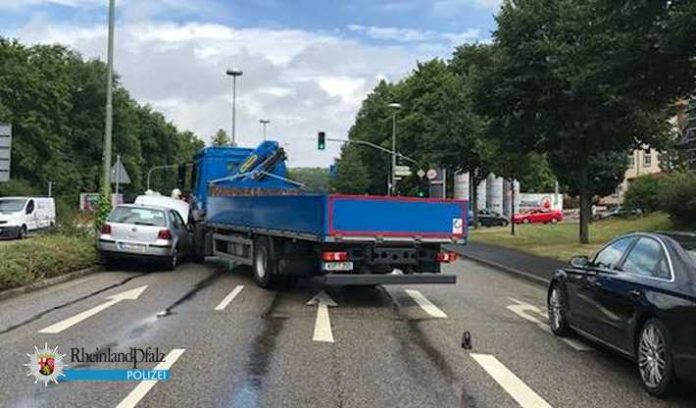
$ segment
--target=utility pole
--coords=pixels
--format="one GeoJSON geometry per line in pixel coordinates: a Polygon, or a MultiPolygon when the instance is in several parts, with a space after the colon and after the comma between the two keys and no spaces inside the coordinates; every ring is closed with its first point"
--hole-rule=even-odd
{"type": "Polygon", "coordinates": [[[48,197],[52,197],[52,189],[53,183],[52,181],[48,181],[48,197]]]}
{"type": "Polygon", "coordinates": [[[270,122],[270,120],[262,119],[261,118],[258,122],[262,124],[263,130],[263,141],[265,141],[267,140],[267,136],[266,129],[267,131],[267,126],[270,122]]]}
{"type": "Polygon", "coordinates": [[[113,61],[115,10],[115,0],[109,0],[108,35],[107,70],[107,90],[106,113],[103,159],[103,176],[107,191],[109,190],[111,163],[112,135],[113,119],[113,61]]]}
{"type": "Polygon", "coordinates": [[[233,68],[227,70],[226,73],[228,76],[232,76],[232,109],[232,145],[236,147],[236,78],[243,75],[243,71],[239,69],[233,68]]]}
{"type": "Polygon", "coordinates": [[[394,109],[392,117],[393,121],[392,142],[392,160],[391,167],[390,188],[389,195],[396,195],[396,131],[396,117],[397,111],[401,108],[401,104],[397,103],[390,103],[387,107],[394,109]]]}

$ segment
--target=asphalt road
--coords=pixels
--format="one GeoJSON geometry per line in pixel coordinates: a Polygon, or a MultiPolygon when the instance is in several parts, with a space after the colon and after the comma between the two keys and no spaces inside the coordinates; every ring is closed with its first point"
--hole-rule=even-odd
{"type": "MultiPolygon", "coordinates": [[[[338,306],[328,308],[331,342],[314,341],[318,306],[305,304],[322,289],[310,281],[288,291],[277,293],[257,288],[244,268],[229,270],[214,264],[185,264],[173,273],[139,269],[99,273],[0,302],[0,407],[112,407],[120,404],[143,407],[509,407],[687,407],[696,405],[696,393],[684,390],[668,401],[655,400],[642,391],[633,364],[596,346],[576,339],[566,343],[545,331],[544,287],[469,261],[461,261],[445,268],[459,276],[458,285],[362,288],[331,288],[326,291],[338,306]],[[158,382],[64,382],[46,387],[27,376],[27,354],[45,343],[66,354],[71,347],[106,348],[121,352],[131,347],[157,347],[166,354],[178,348],[178,360],[169,359],[171,379],[158,382]],[[63,321],[110,301],[104,298],[147,285],[137,299],[119,301],[67,328],[63,321]],[[464,331],[470,332],[472,349],[463,349],[461,344],[464,331]],[[48,327],[62,328],[58,333],[44,333],[48,327]]],[[[90,364],[92,368],[124,367],[128,364],[90,364]]]]}

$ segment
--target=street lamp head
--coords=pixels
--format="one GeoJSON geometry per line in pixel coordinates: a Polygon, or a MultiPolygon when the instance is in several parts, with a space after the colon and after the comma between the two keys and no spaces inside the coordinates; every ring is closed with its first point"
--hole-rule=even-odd
{"type": "Polygon", "coordinates": [[[260,118],[259,123],[264,124],[269,124],[270,122],[270,120],[262,119],[261,120],[260,118]]]}
{"type": "Polygon", "coordinates": [[[399,103],[389,103],[388,106],[389,108],[398,109],[399,109],[403,106],[399,103]]]}
{"type": "Polygon", "coordinates": [[[230,76],[242,76],[243,74],[243,73],[240,69],[232,68],[233,69],[228,69],[226,70],[226,74],[230,76]]]}

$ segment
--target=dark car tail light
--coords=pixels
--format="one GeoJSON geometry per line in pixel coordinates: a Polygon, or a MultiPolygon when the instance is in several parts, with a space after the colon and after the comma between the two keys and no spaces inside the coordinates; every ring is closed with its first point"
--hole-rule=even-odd
{"type": "Polygon", "coordinates": [[[172,235],[169,229],[163,229],[159,231],[158,235],[158,239],[166,240],[170,240],[172,239],[172,235]]]}
{"type": "Polygon", "coordinates": [[[322,253],[322,260],[327,262],[348,261],[348,253],[346,252],[339,252],[327,251],[322,253]]]}
{"type": "Polygon", "coordinates": [[[436,261],[440,263],[447,263],[452,262],[457,260],[457,254],[453,252],[441,252],[436,255],[436,261]]]}
{"type": "Polygon", "coordinates": [[[105,223],[101,226],[100,231],[100,233],[103,234],[111,234],[111,228],[110,224],[105,223]]]}

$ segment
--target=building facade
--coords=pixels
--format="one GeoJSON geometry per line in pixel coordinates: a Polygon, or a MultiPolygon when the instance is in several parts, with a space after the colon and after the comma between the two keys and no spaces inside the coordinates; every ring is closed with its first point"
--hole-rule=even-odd
{"type": "Polygon", "coordinates": [[[690,100],[686,109],[683,121],[684,122],[682,134],[682,138],[678,144],[679,148],[684,151],[685,160],[688,168],[692,170],[696,170],[696,97],[692,97],[690,100]]]}

